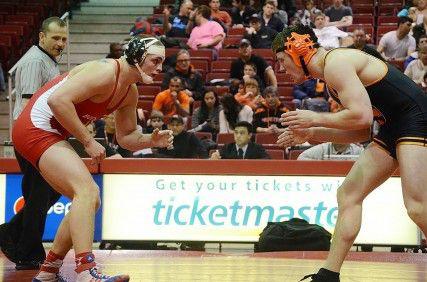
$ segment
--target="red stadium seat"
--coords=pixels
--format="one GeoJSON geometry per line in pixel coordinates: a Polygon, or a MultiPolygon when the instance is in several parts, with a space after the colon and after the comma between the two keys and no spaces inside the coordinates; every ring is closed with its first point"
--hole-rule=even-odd
{"type": "Polygon", "coordinates": [[[387,26],[378,26],[377,31],[376,39],[378,44],[380,40],[383,35],[389,32],[397,29],[397,27],[395,26],[385,25],[387,26]]]}
{"type": "Polygon", "coordinates": [[[205,59],[211,61],[213,60],[213,52],[214,51],[205,49],[203,50],[194,50],[190,49],[189,51],[191,60],[192,59],[205,59]]]}
{"type": "Polygon", "coordinates": [[[234,141],[234,134],[232,133],[218,133],[216,143],[219,144],[224,144],[233,143],[234,141]]]}
{"type": "Polygon", "coordinates": [[[288,159],[292,160],[296,160],[300,154],[305,150],[301,149],[290,149],[288,155],[288,159]]]}
{"type": "Polygon", "coordinates": [[[214,79],[222,79],[226,80],[229,79],[230,73],[228,72],[226,73],[207,73],[206,78],[206,82],[209,82],[214,79]]]}
{"type": "Polygon", "coordinates": [[[166,73],[160,73],[154,77],[154,81],[153,85],[161,85],[163,81],[165,74],[166,73]]]}
{"type": "Polygon", "coordinates": [[[145,116],[150,116],[152,110],[153,102],[154,101],[146,100],[138,100],[138,104],[137,107],[142,109],[147,115],[145,116]]]}
{"type": "Polygon", "coordinates": [[[402,7],[390,6],[391,5],[381,6],[382,5],[378,6],[378,15],[381,16],[396,16],[398,12],[398,10],[402,7]]]}
{"type": "Polygon", "coordinates": [[[268,155],[269,155],[271,159],[284,159],[284,150],[277,150],[271,149],[267,149],[266,151],[268,155]]]}
{"type": "Polygon", "coordinates": [[[354,6],[353,8],[352,6],[353,15],[371,15],[373,17],[375,14],[375,7],[373,6],[354,6]]]}
{"type": "Polygon", "coordinates": [[[197,59],[191,60],[191,66],[192,64],[194,68],[198,70],[202,70],[205,74],[206,73],[209,71],[209,61],[197,59]]]}
{"type": "Polygon", "coordinates": [[[378,24],[379,26],[384,25],[392,25],[396,27],[397,29],[398,17],[396,16],[379,16],[378,19],[378,24]]]}
{"type": "MultiPolygon", "coordinates": [[[[223,47],[238,47],[242,38],[243,37],[232,36],[234,37],[226,37],[223,42],[223,47]]],[[[223,49],[226,50],[228,49],[223,49]]],[[[238,49],[233,49],[236,50],[238,49]]],[[[232,48],[231,50],[233,50],[232,48]]]]}
{"type": "Polygon", "coordinates": [[[232,60],[219,60],[217,61],[213,61],[211,64],[211,72],[221,73],[230,72],[232,60]]]}
{"type": "Polygon", "coordinates": [[[257,133],[255,137],[255,143],[260,144],[276,144],[277,138],[278,137],[277,134],[265,133],[257,133]]]}
{"type": "Polygon", "coordinates": [[[292,97],[293,89],[293,87],[285,87],[279,86],[278,89],[278,94],[280,98],[280,96],[283,97],[292,97]]]}
{"type": "Polygon", "coordinates": [[[221,49],[220,51],[219,49],[219,54],[218,58],[219,60],[224,59],[233,60],[237,58],[239,53],[238,50],[239,49],[221,49]]]}
{"type": "Polygon", "coordinates": [[[272,50],[273,49],[253,49],[253,54],[254,54],[263,58],[266,60],[273,60],[274,62],[274,54],[272,50]]]}
{"type": "Polygon", "coordinates": [[[204,139],[208,139],[212,140],[212,133],[206,132],[194,132],[194,133],[198,139],[202,140],[204,139]]]}
{"type": "Polygon", "coordinates": [[[243,28],[230,28],[227,33],[227,37],[236,36],[242,37],[244,35],[245,29],[243,28]]]}
{"type": "Polygon", "coordinates": [[[138,92],[140,96],[156,96],[159,92],[160,94],[161,90],[160,86],[146,85],[138,85],[137,88],[138,88],[138,92]]]}
{"type": "Polygon", "coordinates": [[[374,17],[371,15],[365,15],[361,14],[363,15],[354,15],[353,18],[353,24],[368,24],[373,25],[374,23],[374,17]]]}

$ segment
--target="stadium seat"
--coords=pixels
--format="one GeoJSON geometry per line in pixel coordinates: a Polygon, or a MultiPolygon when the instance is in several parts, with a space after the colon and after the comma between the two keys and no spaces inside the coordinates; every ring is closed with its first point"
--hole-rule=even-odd
{"type": "Polygon", "coordinates": [[[211,72],[220,73],[230,72],[232,60],[219,60],[217,61],[213,61],[211,64],[211,72]]]}
{"type": "Polygon", "coordinates": [[[206,82],[208,83],[214,79],[222,79],[226,80],[229,79],[230,73],[228,72],[226,73],[207,73],[206,78],[206,82]]]}
{"type": "Polygon", "coordinates": [[[204,139],[208,139],[212,140],[212,133],[206,132],[194,132],[194,133],[198,139],[202,140],[204,139]]]}
{"type": "Polygon", "coordinates": [[[137,86],[138,90],[138,94],[141,96],[156,96],[159,92],[160,94],[161,90],[160,86],[146,85],[139,85],[137,86]]]}
{"type": "Polygon", "coordinates": [[[283,160],[284,158],[284,150],[268,149],[266,151],[268,155],[269,155],[271,159],[278,159],[283,160]]]}
{"type": "Polygon", "coordinates": [[[288,155],[288,159],[293,160],[297,160],[298,156],[305,150],[301,149],[290,149],[288,155]]]}
{"type": "Polygon", "coordinates": [[[277,134],[265,133],[257,133],[255,136],[255,143],[260,144],[276,144],[277,138],[278,137],[277,134]]]}
{"type": "Polygon", "coordinates": [[[219,144],[224,144],[233,143],[234,141],[234,134],[232,133],[218,133],[216,143],[219,144]]]}

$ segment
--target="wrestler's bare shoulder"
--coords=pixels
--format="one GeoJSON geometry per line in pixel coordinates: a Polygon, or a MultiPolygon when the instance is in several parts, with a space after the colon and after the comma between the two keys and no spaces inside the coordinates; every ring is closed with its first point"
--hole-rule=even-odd
{"type": "Polygon", "coordinates": [[[103,59],[99,60],[96,60],[87,62],[79,65],[73,68],[69,73],[69,77],[71,77],[84,70],[91,72],[93,71],[97,72],[101,72],[105,74],[108,73],[114,74],[115,67],[112,59],[103,59]]]}

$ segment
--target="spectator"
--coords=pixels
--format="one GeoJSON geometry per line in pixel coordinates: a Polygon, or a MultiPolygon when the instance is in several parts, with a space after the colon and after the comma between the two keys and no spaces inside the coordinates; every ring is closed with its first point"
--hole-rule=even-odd
{"type": "Polygon", "coordinates": [[[259,13],[259,17],[261,18],[261,22],[263,26],[269,27],[277,32],[281,32],[283,30],[284,26],[283,22],[280,19],[275,13],[276,8],[273,1],[269,0],[264,3],[262,12],[259,13]]]}
{"type": "Polygon", "coordinates": [[[416,83],[420,85],[421,85],[424,80],[424,74],[426,73],[427,69],[427,46],[423,46],[419,51],[418,53],[419,55],[419,59],[414,60],[410,62],[404,73],[409,77],[416,83]]]}
{"type": "Polygon", "coordinates": [[[225,11],[221,11],[220,8],[220,1],[218,0],[210,0],[209,2],[209,6],[211,9],[211,18],[214,19],[221,21],[226,27],[227,29],[231,28],[232,22],[231,16],[225,11]]]}
{"type": "MultiPolygon", "coordinates": [[[[15,150],[16,157],[24,177],[21,186],[24,199],[27,203],[22,210],[11,219],[9,223],[1,225],[1,249],[8,259],[16,263],[16,270],[37,269],[46,257],[45,251],[42,244],[42,238],[48,209],[59,199],[60,195],[46,182],[37,169],[33,166],[15,150]]],[[[13,119],[16,120],[33,94],[46,83],[59,75],[57,59],[61,54],[66,45],[67,37],[66,23],[58,17],[50,17],[43,21],[39,35],[39,43],[28,50],[18,63],[15,75],[16,97],[13,119]]]]}
{"type": "MultiPolygon", "coordinates": [[[[100,143],[105,149],[105,153],[107,158],[112,159],[118,159],[123,157],[110,145],[112,144],[104,143],[100,143]]],[[[89,123],[86,127],[91,135],[91,136],[95,138],[100,138],[95,135],[97,134],[96,129],[95,122],[91,122],[93,123],[89,123]]]]}
{"type": "Polygon", "coordinates": [[[246,121],[251,123],[253,119],[253,113],[252,109],[248,106],[244,105],[244,106],[240,105],[235,99],[233,95],[229,94],[224,94],[221,100],[222,109],[219,113],[219,117],[220,133],[232,133],[234,130],[236,124],[240,121],[246,121]]]}
{"type": "Polygon", "coordinates": [[[180,6],[179,12],[176,16],[171,16],[170,11],[166,6],[163,11],[164,17],[163,26],[164,32],[167,37],[188,37],[187,28],[188,23],[190,14],[193,8],[193,3],[189,0],[184,0],[180,6]]]}
{"type": "Polygon", "coordinates": [[[245,80],[243,89],[235,95],[235,97],[236,101],[240,103],[242,105],[246,105],[250,107],[254,111],[259,107],[261,106],[264,101],[263,96],[262,98],[261,93],[258,84],[256,80],[252,78],[248,78],[250,79],[245,80]]]}
{"type": "Polygon", "coordinates": [[[119,43],[111,43],[109,47],[110,51],[109,50],[109,54],[107,54],[106,58],[119,59],[123,54],[123,49],[121,44],[119,43]]]}
{"type": "Polygon", "coordinates": [[[194,68],[191,64],[190,55],[188,51],[182,48],[176,55],[176,65],[174,68],[170,68],[165,74],[162,84],[162,90],[169,88],[170,79],[173,77],[179,77],[181,80],[183,85],[182,88],[187,95],[195,100],[201,100],[202,95],[204,92],[204,83],[201,74],[197,71],[194,68]]]}
{"type": "Polygon", "coordinates": [[[409,34],[411,27],[412,20],[407,17],[400,17],[398,21],[398,29],[387,33],[382,37],[379,43],[377,50],[388,61],[404,61],[409,55],[415,51],[416,45],[415,39],[409,34]]]}
{"type": "Polygon", "coordinates": [[[415,11],[416,19],[415,23],[418,24],[424,23],[423,22],[423,18],[426,17],[427,13],[427,1],[425,0],[415,0],[413,4],[415,5],[415,11]]]}
{"type": "Polygon", "coordinates": [[[288,22],[288,16],[286,12],[286,11],[279,9],[278,5],[278,1],[276,0],[271,0],[274,6],[274,12],[275,16],[277,16],[282,22],[284,26],[287,26],[288,22]]]}
{"type": "Polygon", "coordinates": [[[333,0],[333,5],[329,7],[325,10],[325,15],[327,16],[326,20],[327,22],[327,26],[343,27],[347,27],[351,25],[352,25],[353,19],[353,15],[351,7],[343,5],[343,0],[333,0]]]}
{"type": "Polygon", "coordinates": [[[420,24],[416,25],[412,28],[413,33],[412,34],[415,39],[417,46],[421,37],[421,36],[425,36],[427,33],[427,14],[426,17],[424,17],[422,22],[420,24]]]}
{"type": "Polygon", "coordinates": [[[354,156],[360,155],[364,148],[355,144],[341,144],[328,142],[326,143],[318,144],[308,149],[303,152],[298,156],[298,160],[324,160],[330,159],[334,155],[349,155],[349,157],[347,158],[344,157],[339,159],[342,160],[349,159],[350,160],[355,158],[354,156]]]}
{"type": "MultiPolygon", "coordinates": [[[[225,37],[224,30],[218,22],[209,20],[211,16],[211,11],[209,7],[204,5],[200,5],[195,11],[194,22],[197,26],[192,29],[189,39],[187,43],[191,49],[195,50],[202,49],[212,49],[218,52],[222,47],[222,42],[225,37]]],[[[194,19],[189,19],[192,21],[194,19]]]]}
{"type": "Polygon", "coordinates": [[[147,21],[143,19],[143,17],[139,16],[141,17],[137,17],[133,26],[130,31],[130,35],[132,36],[148,34],[152,34],[151,28],[151,24],[147,21]]]}
{"type": "Polygon", "coordinates": [[[282,10],[286,11],[287,14],[289,19],[293,17],[294,17],[295,13],[296,13],[297,9],[296,5],[295,0],[278,0],[278,7],[281,11],[282,10]]]}
{"type": "Polygon", "coordinates": [[[158,150],[158,154],[163,157],[178,158],[208,158],[208,153],[205,148],[202,144],[200,140],[191,132],[187,132],[184,128],[184,120],[181,116],[173,115],[170,119],[168,125],[168,129],[172,131],[174,137],[172,149],[161,148],[158,150]]]}
{"type": "Polygon", "coordinates": [[[316,79],[312,78],[305,81],[301,84],[298,84],[294,85],[292,94],[294,98],[293,101],[296,107],[296,108],[300,109],[302,105],[302,101],[306,99],[314,98],[319,97],[325,97],[325,86],[324,82],[318,79],[316,79]]]}
{"type": "Polygon", "coordinates": [[[326,26],[326,17],[324,13],[320,13],[315,15],[314,22],[315,28],[313,29],[318,39],[319,44],[327,50],[340,47],[342,44],[342,39],[347,37],[349,35],[345,32],[340,30],[335,26],[326,26]]]}
{"type": "MultiPolygon", "coordinates": [[[[415,51],[405,60],[404,65],[404,69],[406,69],[410,62],[419,58],[418,53],[418,51],[415,51]]],[[[421,46],[427,46],[427,35],[422,35],[419,39],[419,41],[417,45],[417,50],[419,50],[423,47],[421,46]]]]}
{"type": "Polygon", "coordinates": [[[251,141],[252,135],[252,125],[248,122],[243,121],[239,122],[235,125],[234,138],[235,142],[226,145],[220,150],[215,151],[210,158],[215,160],[220,159],[270,159],[270,157],[262,146],[251,141]]]}
{"type": "Polygon", "coordinates": [[[256,9],[255,11],[249,4],[249,0],[233,0],[232,3],[233,7],[231,11],[231,15],[232,19],[233,27],[238,28],[242,28],[245,26],[249,26],[249,19],[252,15],[256,13],[256,9]]]}
{"type": "Polygon", "coordinates": [[[358,28],[354,30],[353,31],[353,39],[354,43],[351,45],[347,47],[349,48],[358,49],[382,60],[384,60],[384,59],[378,51],[377,51],[375,46],[367,43],[368,36],[366,34],[363,28],[358,28]]]}
{"type": "Polygon", "coordinates": [[[314,26],[313,21],[316,14],[320,13],[322,12],[318,9],[317,9],[315,5],[314,0],[305,0],[303,1],[304,7],[304,9],[298,10],[296,14],[296,16],[299,20],[301,24],[306,25],[313,27],[314,26]]]}
{"type": "Polygon", "coordinates": [[[154,101],[153,106],[153,111],[161,112],[167,119],[174,115],[188,116],[190,107],[190,98],[182,88],[182,82],[181,78],[177,77],[171,77],[169,84],[169,89],[163,91],[157,94],[154,101]]]}
{"type": "Polygon", "coordinates": [[[194,110],[192,117],[192,123],[193,131],[208,132],[212,133],[214,135],[219,132],[219,114],[220,110],[218,97],[216,93],[212,91],[208,91],[204,93],[204,95],[200,107],[194,110]]]}
{"type": "Polygon", "coordinates": [[[252,55],[252,49],[250,41],[246,39],[242,39],[239,45],[239,57],[231,63],[230,78],[239,80],[240,82],[243,78],[244,72],[244,65],[247,63],[252,63],[256,66],[257,74],[261,79],[265,86],[271,85],[277,87],[277,82],[275,74],[272,67],[262,58],[256,55],[252,55]]]}
{"type": "Polygon", "coordinates": [[[248,39],[251,43],[251,46],[256,49],[267,49],[271,48],[272,43],[274,39],[278,32],[268,27],[263,25],[260,16],[257,14],[253,14],[250,19],[250,27],[246,29],[245,33],[244,38],[248,39]]]}
{"type": "Polygon", "coordinates": [[[261,92],[264,91],[265,87],[262,80],[261,79],[257,74],[257,68],[254,63],[249,62],[244,64],[244,68],[243,83],[249,79],[251,78],[255,79],[258,83],[259,88],[261,92]]]}
{"type": "Polygon", "coordinates": [[[164,117],[162,113],[157,111],[153,111],[155,112],[152,112],[148,121],[147,122],[147,127],[143,129],[143,133],[152,133],[156,128],[160,130],[164,130],[166,129],[166,125],[164,123],[164,117]]]}
{"type": "Polygon", "coordinates": [[[253,120],[254,120],[253,124],[255,129],[255,132],[260,133],[279,133],[284,131],[284,128],[281,123],[280,120],[282,114],[289,111],[279,100],[276,87],[270,86],[265,89],[264,94],[265,101],[255,112],[253,120]]]}

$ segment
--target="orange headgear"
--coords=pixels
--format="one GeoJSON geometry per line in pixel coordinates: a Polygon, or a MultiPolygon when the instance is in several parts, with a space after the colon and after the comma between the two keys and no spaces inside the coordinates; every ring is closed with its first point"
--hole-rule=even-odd
{"type": "Polygon", "coordinates": [[[307,66],[311,59],[317,51],[317,48],[315,48],[315,42],[313,42],[308,34],[299,34],[295,32],[292,32],[290,37],[287,37],[284,44],[284,52],[290,55],[292,59],[296,65],[302,67],[304,71],[306,76],[309,76],[307,66]]]}

